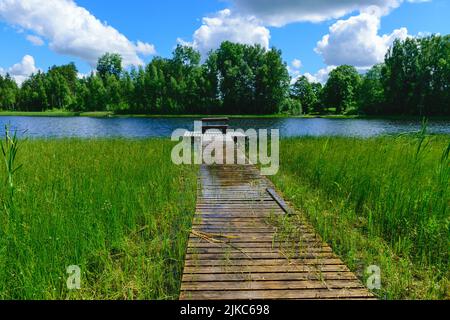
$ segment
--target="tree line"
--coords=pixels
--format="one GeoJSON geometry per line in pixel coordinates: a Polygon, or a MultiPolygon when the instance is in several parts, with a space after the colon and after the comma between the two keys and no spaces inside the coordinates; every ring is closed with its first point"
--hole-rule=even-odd
{"type": "Polygon", "coordinates": [[[363,76],[359,74],[356,68],[346,65],[338,67],[332,71],[326,84],[322,87],[318,84],[312,84],[304,77],[300,77],[293,86],[293,96],[301,100],[304,113],[316,113],[333,112],[337,114],[394,115],[414,115],[419,116],[450,115],[450,35],[445,36],[432,36],[421,38],[408,38],[404,41],[396,40],[386,55],[384,63],[376,65],[369,70],[363,76]]]}
{"type": "Polygon", "coordinates": [[[10,75],[0,76],[0,109],[14,111],[44,111],[54,109],[68,110],[77,112],[104,111],[126,114],[283,114],[330,114],[405,115],[450,115],[450,36],[431,36],[422,38],[409,38],[403,41],[396,40],[386,56],[384,63],[374,66],[362,76],[355,67],[346,65],[338,67],[331,72],[325,85],[311,82],[304,75],[293,81],[289,75],[287,65],[283,62],[281,51],[274,48],[267,50],[258,45],[247,45],[225,42],[216,50],[212,51],[203,62],[200,53],[191,47],[178,45],[170,59],[157,57],[145,66],[123,70],[121,57],[116,54],[107,53],[99,59],[96,72],[80,79],[75,64],[51,67],[47,72],[37,72],[19,86],[10,75]]]}

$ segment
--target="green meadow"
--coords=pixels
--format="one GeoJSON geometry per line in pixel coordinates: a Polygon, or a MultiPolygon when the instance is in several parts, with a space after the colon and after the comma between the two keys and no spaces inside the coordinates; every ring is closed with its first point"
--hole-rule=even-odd
{"type": "Polygon", "coordinates": [[[336,138],[303,138],[282,141],[280,173],[272,179],[283,194],[298,210],[301,214],[284,219],[282,225],[288,229],[306,217],[323,238],[361,279],[366,280],[370,274],[366,274],[366,268],[374,264],[381,269],[382,288],[373,292],[381,299],[435,299],[450,298],[449,286],[450,202],[450,140],[448,136],[428,136],[423,133],[416,136],[385,137],[368,139],[336,138]]]}
{"type": "Polygon", "coordinates": [[[26,141],[19,144],[16,163],[23,166],[14,174],[12,196],[3,165],[0,175],[2,208],[0,218],[0,298],[6,299],[177,299],[187,239],[195,206],[196,186],[196,167],[177,167],[169,160],[173,143],[161,140],[128,141],[124,140],[51,140],[46,141],[26,141]],[[81,269],[81,290],[69,292],[65,283],[68,277],[66,267],[77,264],[81,269]]]}
{"type": "MultiPolygon", "coordinates": [[[[195,208],[198,166],[174,166],[170,159],[173,142],[158,139],[136,140],[96,140],[57,139],[18,141],[18,148],[4,148],[7,161],[0,164],[0,299],[177,299],[188,236],[195,208]],[[67,267],[75,264],[81,268],[81,290],[69,291],[66,284],[68,276],[67,267]]],[[[281,144],[281,166],[279,174],[271,178],[285,198],[296,207],[298,214],[284,218],[279,232],[288,232],[306,217],[321,236],[363,281],[367,280],[366,268],[371,265],[380,266],[383,288],[373,291],[380,299],[449,299],[449,213],[450,189],[449,136],[415,135],[366,139],[346,138],[299,138],[283,140],[281,144]]]]}

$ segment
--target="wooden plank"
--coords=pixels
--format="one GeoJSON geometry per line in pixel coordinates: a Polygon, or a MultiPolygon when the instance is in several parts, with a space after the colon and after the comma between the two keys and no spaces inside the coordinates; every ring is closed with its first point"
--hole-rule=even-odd
{"type": "Polygon", "coordinates": [[[256,199],[229,199],[231,200],[217,198],[213,200],[214,204],[215,205],[212,205],[210,200],[201,200],[196,204],[200,207],[199,208],[207,206],[209,207],[212,206],[218,206],[223,207],[230,206],[234,207],[236,206],[243,207],[254,206],[258,208],[261,206],[274,206],[273,201],[262,199],[254,200],[256,199]]]}
{"type": "Polygon", "coordinates": [[[297,260],[306,259],[329,259],[336,258],[334,254],[327,252],[324,253],[322,252],[297,253],[295,252],[289,254],[287,251],[284,255],[279,252],[271,253],[246,253],[238,251],[236,252],[209,253],[190,253],[186,255],[186,261],[193,261],[194,264],[197,261],[203,261],[207,260],[209,261],[218,260],[222,261],[224,260],[228,262],[230,260],[245,260],[250,258],[257,261],[261,260],[278,259],[293,259],[297,260]]]}
{"type": "Polygon", "coordinates": [[[255,203],[240,203],[234,204],[230,203],[226,204],[213,204],[215,205],[207,204],[200,204],[196,207],[199,213],[215,212],[219,211],[224,213],[227,212],[245,211],[256,212],[269,212],[273,211],[275,212],[282,211],[279,206],[275,204],[255,203]]]}
{"type": "Polygon", "coordinates": [[[195,218],[222,218],[226,217],[233,218],[240,218],[238,217],[246,218],[251,218],[256,219],[254,218],[266,219],[279,216],[285,213],[280,212],[267,212],[256,214],[258,213],[244,213],[236,212],[216,213],[213,212],[209,213],[201,213],[195,216],[195,218]]]}
{"type": "MultiPolygon", "coordinates": [[[[232,223],[238,223],[242,221],[244,222],[247,221],[252,221],[255,223],[269,224],[274,225],[274,223],[273,219],[262,219],[264,218],[256,219],[252,219],[244,217],[229,217],[223,216],[218,218],[208,217],[204,217],[205,221],[217,221],[215,220],[224,221],[229,221],[232,223]]],[[[197,217],[201,217],[201,213],[198,212],[194,215],[197,217]]],[[[280,216],[277,216],[277,218],[281,219],[284,217],[280,216]]]]}
{"type": "Polygon", "coordinates": [[[230,119],[225,117],[223,118],[204,118],[200,121],[205,122],[229,122],[230,119]]]}
{"type": "Polygon", "coordinates": [[[286,203],[276,192],[273,188],[267,188],[266,190],[273,199],[273,200],[277,202],[277,203],[282,209],[286,214],[290,215],[293,213],[292,211],[286,203]]]}
{"type": "Polygon", "coordinates": [[[323,281],[330,280],[357,280],[357,277],[351,272],[324,272],[320,273],[302,272],[293,272],[289,273],[232,273],[234,274],[229,273],[221,274],[217,273],[213,274],[184,274],[182,282],[184,283],[191,282],[229,282],[252,281],[289,281],[312,280],[319,280],[323,281]]]}
{"type": "MultiPolygon", "coordinates": [[[[269,231],[273,233],[278,233],[279,228],[275,226],[267,224],[263,224],[256,222],[252,223],[252,221],[246,221],[248,222],[243,221],[242,224],[237,223],[231,224],[227,224],[222,221],[215,220],[214,222],[208,221],[195,222],[192,228],[196,230],[201,229],[217,230],[218,231],[223,230],[227,230],[229,231],[234,229],[247,232],[251,230],[258,232],[262,231],[266,232],[269,231]]],[[[315,234],[312,230],[308,228],[302,228],[300,229],[295,229],[295,233],[296,232],[315,234]]]]}
{"type": "Polygon", "coordinates": [[[231,246],[235,247],[248,249],[246,248],[306,248],[312,246],[316,246],[318,247],[322,245],[327,245],[316,241],[304,241],[300,244],[292,244],[292,242],[280,242],[264,241],[260,242],[256,241],[251,242],[251,241],[246,242],[232,243],[229,242],[217,243],[202,241],[193,241],[188,243],[188,248],[208,248],[231,247],[231,246]]]}
{"type": "Polygon", "coordinates": [[[233,291],[198,291],[182,292],[181,298],[187,300],[253,300],[276,299],[280,299],[285,300],[290,299],[294,300],[305,299],[335,299],[358,298],[372,298],[373,296],[365,289],[356,289],[352,290],[346,289],[333,290],[323,289],[307,289],[303,290],[265,290],[257,291],[253,290],[233,291]]]}
{"type": "MultiPolygon", "coordinates": [[[[278,227],[268,224],[264,224],[257,222],[252,222],[251,220],[247,221],[243,221],[240,223],[233,223],[227,224],[226,222],[218,220],[205,220],[201,221],[196,221],[193,226],[194,230],[200,229],[219,230],[217,231],[224,230],[233,230],[235,229],[244,231],[255,230],[253,231],[258,232],[257,230],[271,231],[272,233],[276,233],[279,229],[278,227]]],[[[302,228],[295,229],[295,232],[308,233],[314,233],[311,228],[304,227],[302,228]]]]}
{"type": "Polygon", "coordinates": [[[207,226],[203,225],[201,226],[194,226],[193,229],[194,231],[198,231],[206,233],[217,234],[239,234],[256,233],[260,233],[265,234],[274,232],[274,228],[244,228],[234,227],[230,226],[221,228],[211,228],[207,226]]]}
{"type": "Polygon", "coordinates": [[[225,217],[217,218],[211,218],[207,216],[196,216],[200,218],[194,220],[194,226],[202,226],[214,228],[233,227],[238,227],[242,226],[243,228],[248,227],[257,228],[261,227],[262,228],[278,228],[272,225],[264,220],[259,219],[243,218],[238,217],[236,218],[229,218],[225,217]],[[226,223],[229,219],[230,223],[226,223]]]}
{"type": "Polygon", "coordinates": [[[331,248],[317,235],[312,227],[306,223],[299,225],[289,234],[282,233],[275,223],[287,213],[292,213],[289,207],[276,192],[271,182],[261,175],[254,166],[225,166],[202,166],[200,170],[198,196],[192,232],[189,237],[181,288],[180,299],[209,299],[213,300],[233,299],[370,299],[374,297],[333,252],[331,248]]]}
{"type": "MultiPolygon", "coordinates": [[[[309,235],[305,234],[300,236],[296,238],[278,238],[273,234],[268,234],[262,235],[257,233],[251,234],[253,233],[237,235],[231,233],[229,234],[216,234],[207,235],[205,236],[212,238],[211,240],[219,240],[223,241],[227,243],[240,244],[241,247],[244,246],[242,243],[247,243],[251,242],[255,243],[259,242],[272,243],[275,245],[279,243],[283,243],[288,241],[292,242],[293,241],[318,242],[319,244],[319,239],[315,239],[315,235],[309,235]],[[220,238],[222,239],[215,239],[220,238]]],[[[196,236],[192,236],[188,239],[194,243],[199,242],[205,242],[206,240],[196,236]]]]}
{"type": "Polygon", "coordinates": [[[228,246],[226,247],[209,247],[203,248],[195,247],[191,247],[187,249],[187,254],[208,254],[230,252],[242,252],[250,255],[254,253],[278,253],[283,255],[296,253],[298,254],[307,252],[310,253],[322,252],[323,253],[333,253],[332,249],[326,246],[320,247],[316,247],[294,248],[285,248],[287,249],[279,248],[274,248],[270,247],[262,248],[251,248],[247,247],[243,249],[228,246]]]}
{"type": "Polygon", "coordinates": [[[309,265],[342,265],[342,261],[339,259],[326,258],[322,259],[303,259],[299,260],[295,259],[291,260],[287,259],[253,259],[231,260],[222,259],[216,260],[185,260],[185,266],[192,266],[196,267],[207,266],[269,266],[285,266],[286,264],[294,266],[309,265]]]}
{"type": "Polygon", "coordinates": [[[288,273],[307,272],[311,273],[332,272],[349,272],[350,270],[344,265],[316,265],[318,266],[310,265],[289,265],[285,264],[280,266],[254,266],[250,268],[241,266],[213,266],[207,267],[189,266],[185,266],[184,274],[232,274],[236,273],[241,274],[268,273],[288,273]]]}
{"type": "Polygon", "coordinates": [[[274,201],[270,198],[265,196],[258,193],[247,194],[244,196],[238,193],[237,194],[216,192],[211,192],[207,193],[198,195],[198,201],[202,204],[206,204],[214,202],[215,203],[224,203],[231,204],[229,203],[243,204],[265,202],[269,202],[274,201]]]}
{"type": "Polygon", "coordinates": [[[183,282],[181,289],[183,291],[220,291],[225,290],[229,291],[256,290],[285,290],[308,289],[330,289],[328,290],[337,289],[363,289],[363,287],[359,281],[351,280],[327,280],[329,281],[313,280],[291,280],[273,281],[275,280],[267,281],[251,281],[229,282],[219,282],[215,281],[211,282],[183,282]]]}

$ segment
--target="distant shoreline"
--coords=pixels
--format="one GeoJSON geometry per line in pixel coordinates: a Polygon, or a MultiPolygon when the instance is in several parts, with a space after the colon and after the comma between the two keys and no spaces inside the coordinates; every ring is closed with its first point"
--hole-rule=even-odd
{"type": "MultiPolygon", "coordinates": [[[[36,112],[14,112],[4,111],[0,113],[0,117],[62,117],[81,117],[104,118],[151,118],[155,119],[162,118],[196,118],[211,117],[211,115],[157,115],[135,114],[117,114],[110,112],[82,112],[60,111],[36,112]]],[[[282,119],[289,118],[312,119],[358,119],[373,120],[377,119],[398,120],[421,120],[424,118],[417,116],[402,116],[398,115],[394,116],[375,116],[353,115],[349,116],[343,115],[307,115],[297,116],[278,114],[272,115],[214,115],[214,117],[227,117],[231,119],[282,119]]],[[[450,116],[432,116],[426,118],[430,120],[450,120],[450,116]]]]}

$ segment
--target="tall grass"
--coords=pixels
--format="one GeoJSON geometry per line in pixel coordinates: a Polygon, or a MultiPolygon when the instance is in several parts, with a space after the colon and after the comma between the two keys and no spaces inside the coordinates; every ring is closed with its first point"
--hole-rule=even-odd
{"type": "Polygon", "coordinates": [[[196,178],[196,167],[174,166],[170,159],[172,143],[164,140],[129,141],[125,140],[48,140],[23,142],[14,162],[24,166],[13,175],[14,199],[11,205],[10,198],[9,170],[0,169],[0,299],[168,299],[177,298],[188,234],[195,206],[196,178]],[[66,285],[67,276],[66,267],[77,264],[82,270],[81,290],[69,291],[66,285]],[[13,205],[14,216],[10,213],[13,205]]]}
{"type": "Polygon", "coordinates": [[[337,138],[307,138],[286,140],[282,142],[281,153],[282,164],[280,174],[273,179],[291,201],[309,217],[323,237],[345,258],[346,262],[363,275],[364,267],[375,263],[384,267],[384,287],[379,296],[390,298],[441,298],[448,294],[450,226],[450,138],[446,136],[428,136],[423,132],[415,136],[386,137],[369,139],[337,138]]]}

